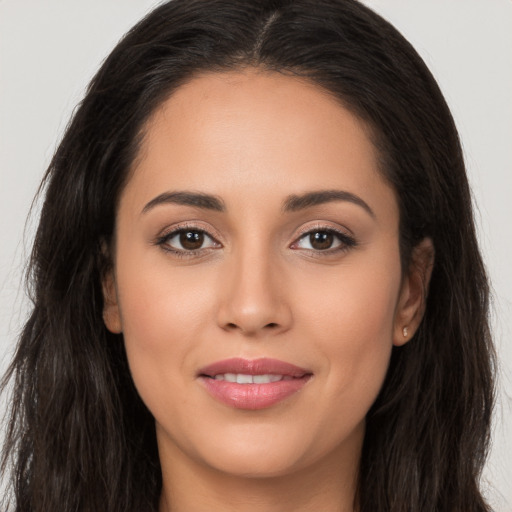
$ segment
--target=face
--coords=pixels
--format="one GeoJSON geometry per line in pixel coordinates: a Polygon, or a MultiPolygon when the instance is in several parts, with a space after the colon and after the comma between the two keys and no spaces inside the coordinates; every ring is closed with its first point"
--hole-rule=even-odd
{"type": "Polygon", "coordinates": [[[375,150],[362,123],[320,88],[295,78],[254,71],[201,75],[182,87],[164,102],[148,123],[139,156],[120,200],[113,251],[114,271],[104,282],[106,326],[113,332],[123,332],[131,372],[138,392],[155,418],[160,456],[194,463],[233,475],[258,476],[282,475],[346,456],[358,457],[364,432],[365,416],[383,384],[393,344],[403,343],[413,334],[419,318],[420,302],[413,278],[400,267],[397,201],[394,192],[378,172],[375,150]]]}

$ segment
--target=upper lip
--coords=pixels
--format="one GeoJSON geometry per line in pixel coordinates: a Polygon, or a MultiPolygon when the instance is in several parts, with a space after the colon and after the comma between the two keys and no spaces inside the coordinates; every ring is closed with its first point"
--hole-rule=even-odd
{"type": "Polygon", "coordinates": [[[269,358],[250,359],[238,358],[231,358],[215,362],[201,369],[198,374],[205,376],[212,377],[220,374],[233,373],[237,374],[256,375],[270,374],[288,376],[299,378],[312,373],[308,370],[297,366],[290,363],[275,359],[269,358]]]}

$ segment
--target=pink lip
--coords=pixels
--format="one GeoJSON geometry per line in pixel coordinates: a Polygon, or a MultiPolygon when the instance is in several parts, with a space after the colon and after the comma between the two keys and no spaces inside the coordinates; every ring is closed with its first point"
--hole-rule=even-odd
{"type": "Polygon", "coordinates": [[[263,409],[278,403],[299,391],[311,379],[312,373],[306,369],[276,359],[264,358],[253,360],[238,358],[233,358],[214,363],[200,370],[199,379],[211,395],[223,403],[234,408],[253,410],[263,409]],[[287,380],[260,384],[240,384],[212,378],[216,375],[230,373],[252,375],[271,374],[283,375],[287,380]]]}

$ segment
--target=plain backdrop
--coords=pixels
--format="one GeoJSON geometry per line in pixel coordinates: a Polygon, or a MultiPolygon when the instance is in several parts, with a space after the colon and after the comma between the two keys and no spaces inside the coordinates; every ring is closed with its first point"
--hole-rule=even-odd
{"type": "MultiPolygon", "coordinates": [[[[393,23],[414,45],[436,77],[453,112],[463,143],[468,170],[474,193],[480,241],[494,289],[493,326],[500,362],[499,398],[494,424],[493,447],[484,475],[484,486],[496,512],[512,512],[512,156],[512,0],[364,0],[367,4],[393,23]]],[[[14,348],[16,338],[28,311],[28,304],[23,290],[22,275],[37,219],[37,205],[30,222],[25,221],[39,182],[75,106],[81,98],[86,84],[107,54],[126,30],[159,2],[150,0],[0,0],[0,373],[5,370],[14,348]]]]}

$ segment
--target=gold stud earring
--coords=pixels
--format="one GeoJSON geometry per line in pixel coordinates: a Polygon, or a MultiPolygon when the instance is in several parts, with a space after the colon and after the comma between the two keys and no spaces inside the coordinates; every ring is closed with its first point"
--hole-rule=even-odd
{"type": "Polygon", "coordinates": [[[405,338],[408,337],[408,329],[407,327],[403,327],[403,335],[405,338]]]}

